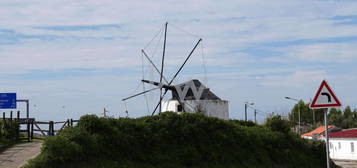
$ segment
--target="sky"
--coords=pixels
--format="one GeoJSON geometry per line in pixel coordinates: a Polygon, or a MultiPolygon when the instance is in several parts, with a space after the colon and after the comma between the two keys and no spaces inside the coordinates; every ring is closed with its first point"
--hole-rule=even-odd
{"type": "MultiPolygon", "coordinates": [[[[78,0],[74,1],[66,0],[29,0],[25,1],[15,0],[1,0],[0,8],[0,93],[16,92],[19,99],[30,99],[31,116],[39,120],[63,120],[69,118],[76,119],[85,114],[101,114],[105,107],[111,116],[124,117],[127,108],[130,117],[138,117],[148,115],[157,101],[157,92],[126,101],[126,107],[121,99],[144,90],[139,80],[144,78],[158,81],[159,77],[142,55],[141,49],[145,50],[159,68],[163,45],[163,25],[168,21],[167,40],[164,74],[167,79],[171,78],[200,37],[204,39],[173,83],[178,83],[195,78],[200,79],[219,97],[229,101],[230,118],[244,119],[244,102],[254,102],[254,107],[262,111],[258,116],[258,121],[263,121],[267,113],[273,112],[286,115],[296,102],[283,98],[287,96],[309,102],[322,80],[326,79],[343,105],[357,108],[356,94],[357,70],[357,2],[350,0],[293,0],[289,1],[281,0],[262,1],[254,0],[230,0],[224,1],[204,0],[156,1],[78,0]]],[[[18,103],[19,110],[24,111],[24,104],[18,103]]],[[[253,120],[253,113],[250,108],[248,118],[253,120]]],[[[10,110],[0,110],[8,113],[10,110]]],[[[145,86],[146,90],[152,86],[145,86]]]]}

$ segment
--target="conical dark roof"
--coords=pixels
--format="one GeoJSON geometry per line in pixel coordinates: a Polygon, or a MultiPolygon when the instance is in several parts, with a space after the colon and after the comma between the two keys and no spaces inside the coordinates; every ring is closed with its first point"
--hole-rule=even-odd
{"type": "MultiPolygon", "coordinates": [[[[212,92],[211,92],[209,88],[205,87],[199,80],[195,79],[188,81],[184,83],[175,86],[179,86],[181,89],[182,90],[187,86],[191,86],[193,81],[197,91],[200,87],[200,86],[204,87],[204,89],[200,98],[200,100],[222,100],[212,92]]],[[[196,100],[191,87],[190,87],[184,99],[185,100],[196,100]]],[[[172,99],[177,100],[178,98],[178,94],[176,90],[172,90],[172,99]]]]}

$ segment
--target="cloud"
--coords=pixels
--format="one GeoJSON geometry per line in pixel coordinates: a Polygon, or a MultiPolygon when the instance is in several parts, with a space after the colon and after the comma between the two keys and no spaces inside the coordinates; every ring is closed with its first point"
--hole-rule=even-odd
{"type": "Polygon", "coordinates": [[[343,63],[347,62],[356,61],[357,59],[356,55],[357,51],[356,43],[346,43],[340,42],[342,43],[321,43],[306,45],[302,45],[290,46],[280,50],[291,59],[296,59],[301,61],[312,62],[322,62],[339,63],[343,63]]]}
{"type": "Polygon", "coordinates": [[[266,76],[261,79],[262,83],[262,85],[266,86],[275,87],[288,87],[303,88],[312,84],[313,83],[320,81],[328,76],[324,70],[311,70],[309,71],[297,71],[288,75],[274,75],[266,76]]]}
{"type": "Polygon", "coordinates": [[[63,26],[38,26],[33,28],[38,29],[47,30],[56,31],[75,31],[92,30],[98,30],[112,28],[116,29],[120,29],[121,26],[118,24],[104,24],[100,25],[81,25],[63,26]]]}
{"type": "MultiPolygon", "coordinates": [[[[159,44],[155,53],[156,40],[151,47],[144,48],[167,20],[169,23],[165,73],[175,72],[186,57],[199,37],[203,38],[203,47],[209,82],[217,91],[219,96],[229,98],[232,103],[231,111],[241,112],[241,103],[247,99],[256,99],[257,103],[271,111],[277,106],[286,105],[279,99],[287,92],[303,96],[303,90],[307,90],[318,81],[325,77],[336,81],[341,80],[343,74],[354,74],[357,70],[353,64],[355,60],[357,31],[356,27],[357,1],[288,1],[276,0],[267,2],[255,1],[236,1],[230,0],[222,2],[201,0],[193,1],[118,1],[114,0],[100,1],[95,0],[83,1],[69,1],[55,0],[51,1],[33,0],[25,1],[9,0],[0,2],[0,78],[11,80],[11,82],[1,80],[3,91],[16,90],[33,98],[39,102],[44,102],[55,106],[55,101],[68,102],[65,97],[70,97],[82,104],[77,106],[78,114],[91,110],[84,106],[91,104],[92,108],[99,109],[108,101],[110,106],[119,106],[121,96],[128,94],[128,90],[136,84],[141,77],[141,49],[145,48],[149,55],[158,66],[162,55],[162,43],[159,44]],[[100,100],[88,100],[90,91],[97,95],[105,92],[108,96],[100,96],[100,100]],[[42,95],[52,95],[52,102],[46,97],[37,97],[37,90],[43,89],[42,95]],[[96,83],[97,80],[110,81],[110,86],[103,82],[96,83]],[[62,96],[55,93],[62,92],[62,96]],[[23,86],[26,82],[31,84],[23,86]],[[104,90],[101,86],[109,88],[104,90]],[[70,85],[71,89],[66,90],[70,85]],[[84,97],[88,99],[80,100],[84,97]]],[[[200,46],[182,72],[182,78],[197,77],[203,78],[201,50],[200,46]]],[[[352,96],[340,89],[345,100],[353,100],[352,96]]],[[[353,88],[352,84],[344,84],[344,88],[353,88]]],[[[52,110],[49,104],[44,110],[52,110]]],[[[232,117],[239,117],[234,112],[232,117]]],[[[134,106],[141,101],[133,102],[134,106]]],[[[163,34],[159,36],[162,42],[163,34]]]]}

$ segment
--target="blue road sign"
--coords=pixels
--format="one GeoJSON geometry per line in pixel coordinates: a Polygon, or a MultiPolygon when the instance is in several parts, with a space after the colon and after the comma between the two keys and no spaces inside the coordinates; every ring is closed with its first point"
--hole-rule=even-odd
{"type": "Polygon", "coordinates": [[[16,93],[0,93],[0,109],[16,109],[16,93]]]}

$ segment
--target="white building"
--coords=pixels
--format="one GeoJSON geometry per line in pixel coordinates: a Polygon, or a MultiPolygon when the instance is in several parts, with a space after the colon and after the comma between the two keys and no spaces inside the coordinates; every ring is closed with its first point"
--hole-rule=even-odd
{"type": "Polygon", "coordinates": [[[350,130],[345,130],[337,132],[333,132],[329,134],[329,152],[330,156],[332,159],[341,160],[353,160],[357,161],[357,129],[348,129],[350,130]]]}
{"type": "Polygon", "coordinates": [[[228,100],[222,100],[207,88],[198,80],[191,80],[179,85],[175,85],[173,90],[171,87],[172,94],[172,98],[166,101],[162,101],[162,111],[171,111],[180,113],[181,112],[191,112],[189,113],[197,112],[201,113],[207,116],[217,117],[223,119],[229,119],[228,104],[228,100]]]}

